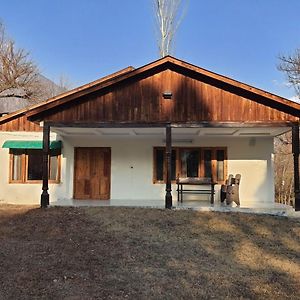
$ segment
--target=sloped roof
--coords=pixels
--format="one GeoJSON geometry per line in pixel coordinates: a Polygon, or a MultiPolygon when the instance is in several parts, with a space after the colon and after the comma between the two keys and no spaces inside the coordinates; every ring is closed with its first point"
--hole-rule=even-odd
{"type": "Polygon", "coordinates": [[[68,91],[48,99],[48,100],[40,102],[40,103],[25,107],[25,108],[17,110],[12,113],[9,114],[2,117],[0,117],[0,124],[2,124],[9,121],[13,119],[24,115],[28,113],[32,110],[37,108],[42,107],[48,103],[51,103],[55,101],[69,96],[76,95],[82,91],[86,91],[90,88],[98,85],[104,82],[108,82],[113,79],[121,75],[129,72],[135,69],[131,66],[128,67],[123,69],[109,75],[101,78],[89,83],[68,91]]]}
{"type": "Polygon", "coordinates": [[[66,103],[74,101],[80,97],[107,87],[142,74],[155,69],[164,67],[169,68],[175,67],[182,70],[184,72],[194,73],[222,83],[243,91],[268,100],[279,110],[283,110],[283,108],[287,108],[293,112],[292,115],[299,117],[300,115],[300,104],[252,86],[213,72],[207,70],[170,56],[167,56],[158,60],[136,69],[129,67],[105,77],[56,96],[36,105],[34,105],[28,108],[0,118],[0,123],[6,122],[6,120],[13,118],[16,116],[24,114],[33,119],[39,114],[47,111],[48,110],[66,103]]]}

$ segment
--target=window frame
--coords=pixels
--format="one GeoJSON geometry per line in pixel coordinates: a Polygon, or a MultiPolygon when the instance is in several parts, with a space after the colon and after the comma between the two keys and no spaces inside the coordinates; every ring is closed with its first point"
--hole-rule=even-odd
{"type": "MultiPolygon", "coordinates": [[[[180,147],[172,147],[172,151],[176,151],[176,178],[182,174],[182,168],[181,153],[185,150],[199,150],[199,156],[198,174],[200,174],[200,178],[204,178],[204,150],[211,150],[212,154],[211,165],[213,177],[218,184],[224,184],[225,180],[227,177],[228,155],[227,150],[228,152],[228,147],[183,147],[185,146],[180,147]],[[217,150],[224,150],[224,163],[223,180],[216,180],[217,172],[217,150]]],[[[164,180],[156,180],[156,152],[159,148],[159,150],[164,150],[164,161],[165,159],[165,147],[159,146],[155,146],[153,149],[153,180],[152,180],[154,184],[166,184],[166,163],[164,164],[163,175],[164,180]]],[[[177,180],[172,180],[173,185],[177,180]]]]}
{"type": "MultiPolygon", "coordinates": [[[[29,152],[33,149],[17,149],[11,148],[9,151],[10,158],[9,161],[9,183],[14,184],[41,184],[43,179],[39,180],[29,180],[28,177],[28,160],[29,162],[28,156],[29,152]],[[13,178],[14,162],[14,157],[16,154],[12,152],[16,150],[20,150],[22,151],[21,156],[21,179],[19,180],[14,180],[13,178]]],[[[53,149],[53,152],[57,151],[59,153],[53,155],[57,157],[57,176],[55,180],[48,180],[49,183],[57,184],[61,182],[61,152],[56,150],[58,149],[53,149]]],[[[49,172],[48,176],[50,176],[50,160],[51,154],[48,154],[48,168],[49,172]]],[[[36,150],[40,150],[42,149],[38,149],[36,150]]]]}
{"type": "MultiPolygon", "coordinates": [[[[163,180],[158,180],[156,175],[157,173],[157,163],[156,165],[157,157],[157,150],[163,150],[163,147],[154,147],[153,150],[153,169],[152,167],[153,173],[153,183],[155,184],[159,183],[163,183],[165,181],[163,180]]],[[[163,178],[165,178],[165,165],[164,163],[163,170],[163,178]]]]}
{"type": "MultiPolygon", "coordinates": [[[[157,157],[157,150],[164,150],[163,154],[164,158],[164,161],[165,163],[165,147],[154,147],[153,150],[153,183],[155,183],[160,184],[165,183],[166,173],[166,164],[164,163],[163,166],[163,180],[159,180],[156,178],[157,170],[157,163],[156,165],[157,157]]],[[[177,152],[176,154],[176,166],[177,164],[177,152]]],[[[172,149],[173,151],[173,148],[172,149]]]]}

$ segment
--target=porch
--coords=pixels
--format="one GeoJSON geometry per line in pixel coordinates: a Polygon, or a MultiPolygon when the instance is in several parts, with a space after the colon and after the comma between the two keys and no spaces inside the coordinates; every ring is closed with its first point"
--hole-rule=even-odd
{"type": "MultiPolygon", "coordinates": [[[[50,131],[56,133],[59,139],[63,141],[62,156],[62,180],[63,184],[58,187],[57,197],[50,197],[50,205],[99,206],[118,206],[165,207],[166,181],[166,129],[159,127],[145,127],[149,125],[138,127],[128,123],[122,126],[108,127],[112,124],[100,124],[103,126],[84,128],[85,127],[52,126],[50,131]],[[101,148],[110,149],[110,184],[109,197],[91,199],[82,195],[79,201],[74,195],[76,178],[75,170],[76,160],[74,154],[75,150],[87,147],[92,149],[101,148]],[[163,160],[160,173],[157,169],[155,153],[155,149],[162,149],[163,160]],[[158,179],[159,174],[164,177],[158,179]]],[[[241,209],[272,207],[274,203],[273,152],[273,137],[291,129],[286,126],[258,126],[227,123],[229,124],[219,124],[220,127],[209,127],[204,124],[194,124],[188,127],[171,126],[171,148],[178,150],[178,155],[180,162],[172,163],[170,190],[172,197],[171,206],[178,208],[209,209],[232,209],[221,205],[219,193],[221,184],[229,174],[242,173],[241,196],[241,209]],[[182,157],[186,149],[196,151],[200,157],[196,167],[197,177],[201,177],[206,171],[207,165],[210,172],[217,169],[218,162],[211,159],[209,163],[205,162],[203,149],[225,149],[226,162],[220,164],[220,168],[223,172],[223,176],[216,186],[215,203],[211,207],[209,195],[184,195],[184,200],[182,204],[177,203],[176,185],[172,177],[187,171],[183,164],[182,157]]]]}
{"type": "MultiPolygon", "coordinates": [[[[184,209],[185,210],[193,210],[203,212],[235,212],[239,213],[262,214],[272,215],[279,216],[296,216],[295,210],[290,206],[282,204],[276,203],[266,205],[266,204],[255,205],[255,207],[250,205],[236,206],[235,204],[229,205],[222,203],[218,200],[212,205],[209,200],[189,200],[181,203],[176,200],[174,200],[172,208],[178,210],[184,209]]],[[[58,205],[61,206],[88,207],[132,207],[160,209],[165,209],[165,203],[163,199],[144,200],[124,199],[115,199],[98,201],[90,200],[82,200],[70,199],[62,202],[60,201],[58,205]]],[[[57,206],[57,202],[52,202],[49,206],[57,206]]],[[[300,217],[298,213],[296,217],[300,217]]]]}

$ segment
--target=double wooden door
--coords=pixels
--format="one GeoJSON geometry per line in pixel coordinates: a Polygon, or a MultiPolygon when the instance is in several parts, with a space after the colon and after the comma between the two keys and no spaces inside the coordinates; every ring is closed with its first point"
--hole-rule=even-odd
{"type": "Polygon", "coordinates": [[[110,148],[100,148],[96,147],[90,148],[83,147],[75,148],[75,154],[74,161],[75,159],[74,182],[74,199],[91,199],[106,200],[110,199],[110,191],[111,169],[111,152],[110,148]]]}

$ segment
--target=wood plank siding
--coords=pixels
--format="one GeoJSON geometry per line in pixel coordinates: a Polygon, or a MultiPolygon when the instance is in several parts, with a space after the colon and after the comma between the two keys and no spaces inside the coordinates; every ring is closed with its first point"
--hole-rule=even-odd
{"type": "Polygon", "coordinates": [[[18,131],[37,132],[42,131],[42,128],[37,124],[29,121],[25,115],[20,115],[22,116],[16,116],[13,118],[4,122],[0,123],[0,131],[7,131],[9,132],[14,131],[18,131]]]}
{"type": "Polygon", "coordinates": [[[162,69],[151,70],[133,78],[127,79],[86,95],[80,97],[75,100],[48,109],[46,113],[42,111],[31,117],[34,120],[40,120],[69,123],[74,122],[133,122],[137,123],[160,122],[168,122],[177,123],[209,121],[214,122],[270,122],[299,121],[292,108],[276,103],[270,99],[252,93],[198,74],[184,72],[179,68],[162,69]],[[162,94],[167,91],[172,92],[172,99],[164,99],[162,94]]]}
{"type": "Polygon", "coordinates": [[[169,56],[168,56],[136,69],[130,67],[52,98],[43,103],[35,105],[22,111],[0,118],[0,130],[15,131],[40,131],[39,126],[26,121],[26,117],[36,124],[41,121],[46,121],[53,126],[57,124],[73,125],[105,123],[114,125],[123,123],[142,124],[146,125],[171,123],[176,125],[181,124],[206,122],[211,123],[225,124],[226,122],[254,124],[269,124],[275,126],[280,123],[299,123],[300,105],[291,101],[227,77],[206,70],[169,56]],[[171,92],[171,99],[164,99],[163,92],[171,92]]]}

